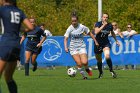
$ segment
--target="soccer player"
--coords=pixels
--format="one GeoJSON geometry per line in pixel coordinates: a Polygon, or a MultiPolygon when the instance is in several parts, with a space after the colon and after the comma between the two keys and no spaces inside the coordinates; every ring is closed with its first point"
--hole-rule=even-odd
{"type": "Polygon", "coordinates": [[[83,39],[83,33],[90,35],[94,41],[97,46],[98,46],[98,42],[96,40],[94,36],[90,31],[89,28],[83,25],[78,22],[78,17],[75,12],[73,12],[71,18],[71,24],[68,28],[64,36],[65,36],[64,40],[64,44],[65,50],[66,52],[70,51],[70,53],[74,59],[77,65],[78,69],[83,77],[83,79],[87,79],[87,77],[84,70],[83,71],[82,66],[84,66],[86,71],[90,77],[91,75],[92,77],[92,73],[88,66],[88,60],[87,55],[86,46],[83,39]],[[68,51],[68,47],[67,45],[68,39],[70,36],[70,46],[68,51]]]}
{"type": "MultiPolygon", "coordinates": [[[[36,26],[35,21],[35,19],[34,18],[30,18],[29,20],[32,25],[34,26],[34,30],[30,32],[28,32],[24,35],[23,36],[21,40],[21,43],[25,38],[26,36],[28,39],[26,44],[25,53],[25,58],[26,56],[25,61],[25,76],[29,76],[29,63],[31,57],[31,62],[33,66],[33,69],[31,70],[36,71],[37,67],[37,64],[36,59],[39,53],[41,52],[42,48],[42,44],[45,40],[46,38],[46,34],[45,36],[44,32],[40,27],[36,26]],[[41,36],[43,36],[42,39],[41,38],[40,40],[41,36]]],[[[28,30],[27,28],[26,30],[28,30]]]]}
{"type": "MultiPolygon", "coordinates": [[[[22,21],[28,28],[28,29],[32,30],[33,28],[32,24],[29,21],[26,17],[24,13],[16,6],[16,0],[0,0],[1,4],[0,9],[0,15],[2,31],[2,36],[0,42],[0,78],[1,78],[3,71],[4,73],[5,80],[9,90],[9,93],[17,93],[17,87],[16,83],[13,78],[13,75],[16,67],[17,61],[18,59],[19,61],[20,49],[20,39],[19,34],[20,28],[22,21]]],[[[1,93],[1,90],[0,92],[1,93]]]]}
{"type": "Polygon", "coordinates": [[[102,52],[103,52],[107,63],[109,67],[109,69],[111,73],[113,78],[116,78],[117,76],[115,72],[113,70],[111,57],[110,59],[110,47],[111,47],[108,37],[109,33],[111,32],[112,35],[115,40],[117,45],[119,45],[119,43],[116,38],[115,33],[114,35],[112,24],[108,22],[108,18],[109,18],[108,14],[104,13],[102,16],[102,21],[96,23],[95,25],[95,29],[96,39],[99,44],[99,47],[95,46],[94,47],[95,56],[97,60],[97,64],[99,72],[99,77],[97,78],[102,78],[103,74],[102,67],[102,52]]]}

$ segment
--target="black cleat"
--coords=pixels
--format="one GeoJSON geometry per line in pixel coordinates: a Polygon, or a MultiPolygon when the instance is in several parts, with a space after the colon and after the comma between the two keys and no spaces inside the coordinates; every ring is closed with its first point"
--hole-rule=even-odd
{"type": "Polygon", "coordinates": [[[103,77],[103,73],[100,73],[98,77],[98,78],[102,78],[103,77]]]}
{"type": "Polygon", "coordinates": [[[113,71],[109,72],[111,73],[113,78],[117,78],[117,74],[113,71]]]}
{"type": "Polygon", "coordinates": [[[35,72],[37,69],[37,62],[35,62],[35,65],[34,63],[32,71],[35,72]]]}
{"type": "Polygon", "coordinates": [[[84,81],[85,80],[89,79],[87,77],[83,77],[84,81]]]}

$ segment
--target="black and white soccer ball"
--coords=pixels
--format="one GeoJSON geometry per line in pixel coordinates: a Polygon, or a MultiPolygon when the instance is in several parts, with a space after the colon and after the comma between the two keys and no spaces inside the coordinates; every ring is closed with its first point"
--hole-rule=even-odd
{"type": "Polygon", "coordinates": [[[75,77],[77,72],[77,70],[73,67],[72,67],[68,69],[67,72],[68,76],[73,77],[75,77]]]}

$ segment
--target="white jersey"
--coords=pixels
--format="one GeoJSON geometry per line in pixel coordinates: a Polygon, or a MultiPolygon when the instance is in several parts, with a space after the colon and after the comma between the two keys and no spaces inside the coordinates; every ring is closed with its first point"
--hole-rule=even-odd
{"type": "Polygon", "coordinates": [[[66,31],[67,32],[63,35],[66,37],[70,37],[70,48],[69,46],[70,51],[72,51],[83,48],[86,48],[86,46],[84,42],[83,37],[84,36],[83,33],[85,32],[87,35],[90,31],[89,28],[81,24],[80,25],[79,23],[77,28],[74,28],[71,24],[66,31]]]}
{"type": "Polygon", "coordinates": [[[45,30],[44,32],[46,35],[47,36],[52,36],[51,32],[49,30],[45,30]]]}
{"type": "Polygon", "coordinates": [[[115,35],[119,35],[118,32],[118,28],[115,30],[113,30],[115,34],[115,35]]]}
{"type": "Polygon", "coordinates": [[[121,33],[125,36],[128,36],[129,34],[133,34],[137,32],[134,30],[130,30],[132,31],[125,31],[121,33]]]}

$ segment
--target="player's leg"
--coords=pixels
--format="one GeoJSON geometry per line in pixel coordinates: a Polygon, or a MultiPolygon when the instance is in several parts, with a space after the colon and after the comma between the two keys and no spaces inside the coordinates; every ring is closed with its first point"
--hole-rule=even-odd
{"type": "Polygon", "coordinates": [[[31,70],[36,71],[37,69],[37,61],[36,63],[37,54],[32,54],[32,59],[31,60],[33,67],[33,69],[31,70]]]}
{"type": "Polygon", "coordinates": [[[89,68],[88,65],[88,61],[87,54],[85,53],[81,54],[80,53],[80,58],[83,65],[84,65],[85,69],[89,76],[92,76],[92,72],[89,68]]]}
{"type": "Polygon", "coordinates": [[[107,64],[108,64],[110,72],[111,71],[113,71],[112,61],[110,57],[110,48],[109,47],[105,47],[103,50],[107,64]]]}
{"type": "Polygon", "coordinates": [[[32,54],[31,51],[25,51],[25,76],[29,76],[29,64],[30,58],[32,54]]]}
{"type": "Polygon", "coordinates": [[[0,60],[0,79],[1,77],[3,72],[6,65],[6,62],[2,60],[0,60]]]}
{"type": "Polygon", "coordinates": [[[72,56],[74,59],[77,65],[77,68],[80,73],[83,77],[83,79],[87,79],[84,69],[82,67],[81,58],[80,60],[80,55],[78,54],[73,54],[72,56]]]}
{"type": "Polygon", "coordinates": [[[102,54],[95,54],[95,56],[97,61],[97,65],[99,73],[99,74],[98,78],[102,78],[103,74],[102,65],[102,54]]]}
{"type": "Polygon", "coordinates": [[[5,68],[4,76],[8,87],[10,93],[17,93],[17,87],[16,83],[13,78],[13,76],[17,63],[17,61],[13,62],[11,62],[7,63],[6,67],[5,68]]]}
{"type": "Polygon", "coordinates": [[[109,47],[105,47],[103,50],[106,60],[107,64],[109,67],[109,69],[113,77],[116,78],[117,76],[115,72],[113,70],[112,59],[111,61],[110,54],[110,48],[109,47]]]}
{"type": "MultiPolygon", "coordinates": [[[[2,75],[2,74],[6,65],[6,62],[1,60],[0,61],[0,80],[2,75]]],[[[1,80],[0,82],[0,93],[1,93],[1,80]]]]}

